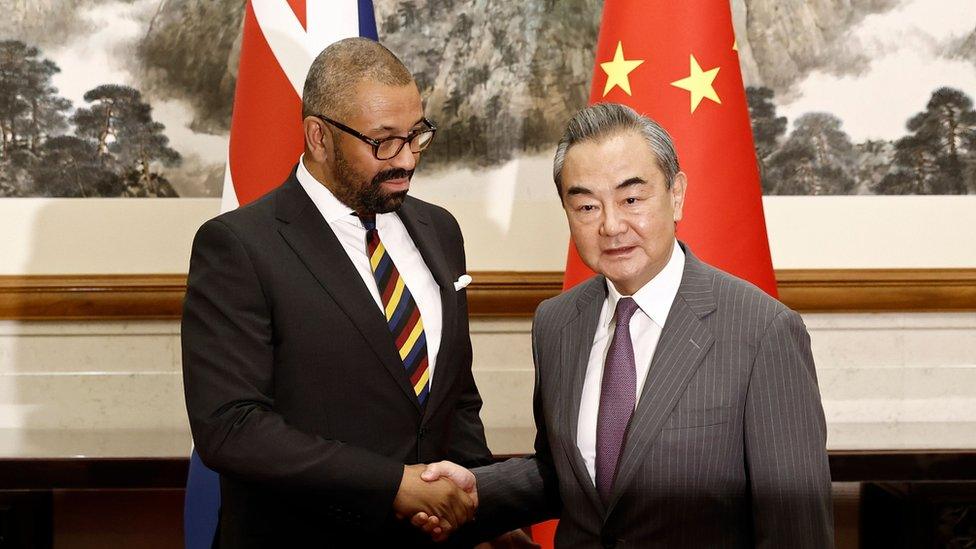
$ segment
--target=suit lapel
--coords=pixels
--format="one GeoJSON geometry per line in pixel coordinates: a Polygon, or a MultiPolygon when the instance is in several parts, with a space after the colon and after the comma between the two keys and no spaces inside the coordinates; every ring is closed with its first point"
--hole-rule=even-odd
{"type": "Polygon", "coordinates": [[[654,354],[644,387],[628,429],[628,433],[607,512],[608,517],[612,512],[622,493],[639,467],[651,444],[658,436],[666,420],[714,342],[714,336],[702,319],[716,308],[711,288],[712,276],[686,248],[686,262],[681,285],[670,311],[654,354]]]}
{"type": "Polygon", "coordinates": [[[397,383],[408,399],[420,410],[420,406],[405,374],[402,362],[396,349],[385,319],[376,306],[373,298],[334,233],[298,182],[293,173],[291,177],[285,184],[276,198],[276,215],[282,223],[278,231],[322,287],[346,314],[362,334],[380,361],[397,383]]]}
{"type": "Polygon", "coordinates": [[[437,356],[436,371],[431,383],[430,395],[424,414],[425,419],[430,416],[444,400],[457,374],[457,365],[451,360],[454,344],[457,319],[457,293],[453,286],[454,278],[444,256],[445,251],[435,230],[427,214],[419,209],[414,201],[408,198],[401,207],[398,214],[438,285],[440,290],[442,317],[441,338],[437,356]]]}
{"type": "Polygon", "coordinates": [[[561,411],[569,416],[559,423],[568,426],[569,431],[559,438],[563,443],[564,450],[580,485],[598,512],[603,514],[603,505],[576,443],[582,392],[591,349],[602,307],[606,297],[606,284],[604,276],[598,276],[586,282],[577,302],[579,314],[563,328],[561,335],[561,350],[560,363],[563,370],[560,380],[560,395],[569,395],[568,399],[562,398],[557,401],[569,405],[561,411]]]}

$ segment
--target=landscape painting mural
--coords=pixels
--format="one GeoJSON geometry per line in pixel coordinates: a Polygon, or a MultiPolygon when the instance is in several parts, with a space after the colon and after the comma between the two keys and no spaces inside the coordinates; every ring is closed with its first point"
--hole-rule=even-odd
{"type": "MultiPolygon", "coordinates": [[[[0,0],[0,183],[0,197],[217,197],[221,193],[245,0],[0,0]]],[[[731,0],[764,193],[770,195],[929,195],[976,194],[976,12],[970,0],[731,0]]],[[[401,56],[416,76],[430,117],[439,127],[437,142],[425,156],[423,169],[434,173],[459,169],[490,170],[520,158],[550,156],[565,121],[588,101],[602,2],[598,0],[532,0],[521,2],[457,0],[374,0],[379,38],[401,56]]]]}

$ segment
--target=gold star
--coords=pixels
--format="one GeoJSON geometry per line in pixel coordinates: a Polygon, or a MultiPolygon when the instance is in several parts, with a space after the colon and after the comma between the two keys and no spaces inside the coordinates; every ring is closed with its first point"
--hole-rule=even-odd
{"type": "Polygon", "coordinates": [[[703,99],[707,98],[721,105],[721,101],[712,84],[721,68],[719,67],[714,68],[704,72],[695,57],[691,54],[690,59],[690,75],[683,79],[671,83],[673,86],[687,90],[691,93],[691,112],[694,113],[703,99]]]}
{"type": "Polygon", "coordinates": [[[644,62],[644,60],[625,60],[622,48],[622,44],[619,40],[614,57],[612,61],[601,63],[601,67],[607,75],[607,80],[603,94],[604,98],[615,86],[620,87],[626,94],[631,95],[631,91],[628,74],[644,62]]]}
{"type": "Polygon", "coordinates": [[[734,51],[738,52],[737,39],[734,39],[733,48],[732,46],[733,51],[734,51]]]}

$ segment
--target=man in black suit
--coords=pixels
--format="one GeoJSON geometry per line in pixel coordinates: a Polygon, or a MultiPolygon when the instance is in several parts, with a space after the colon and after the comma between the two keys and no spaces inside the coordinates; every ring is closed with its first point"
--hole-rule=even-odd
{"type": "Polygon", "coordinates": [[[410,73],[390,51],[374,42],[354,37],[331,45],[313,61],[303,93],[304,154],[285,183],[256,202],[206,222],[194,239],[182,325],[183,362],[186,402],[196,447],[205,464],[220,473],[222,502],[218,546],[422,546],[432,542],[398,518],[423,510],[459,526],[474,513],[471,498],[446,479],[434,484],[421,481],[422,463],[446,459],[473,467],[490,461],[479,413],[482,402],[472,376],[463,241],[457,221],[444,209],[406,195],[420,152],[429,145],[436,129],[425,117],[419,91],[410,73]]]}

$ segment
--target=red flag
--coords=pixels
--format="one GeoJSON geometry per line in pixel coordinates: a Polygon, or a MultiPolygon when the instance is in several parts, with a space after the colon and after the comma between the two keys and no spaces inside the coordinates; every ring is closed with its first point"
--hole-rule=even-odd
{"type": "MultiPolygon", "coordinates": [[[[753,283],[772,295],[777,296],[764,219],[759,175],[728,0],[606,0],[596,54],[591,103],[614,102],[625,104],[657,121],[673,136],[682,170],[689,176],[683,220],[678,223],[677,237],[689,245],[694,254],[706,262],[753,283]]],[[[563,287],[568,288],[591,276],[571,243],[563,287]]]]}
{"type": "Polygon", "coordinates": [[[328,2],[308,2],[304,0],[252,0],[247,3],[243,33],[222,205],[224,211],[243,205],[263,195],[283,181],[303,150],[301,98],[305,76],[316,55],[330,43],[351,36],[365,36],[376,39],[372,2],[368,0],[335,0],[328,2]]]}

